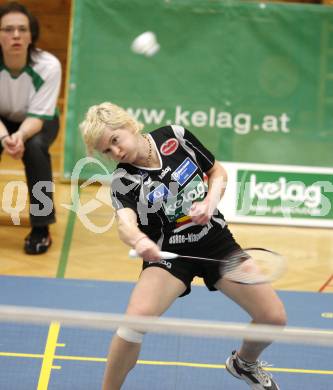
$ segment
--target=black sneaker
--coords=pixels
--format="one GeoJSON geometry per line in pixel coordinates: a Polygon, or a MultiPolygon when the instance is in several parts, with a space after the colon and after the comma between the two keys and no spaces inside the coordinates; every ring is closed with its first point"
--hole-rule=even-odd
{"type": "Polygon", "coordinates": [[[263,368],[269,366],[266,362],[257,361],[254,363],[247,363],[239,359],[236,351],[233,351],[231,356],[227,359],[226,363],[226,367],[227,371],[235,377],[244,381],[249,384],[251,389],[256,390],[279,390],[278,386],[270,374],[266,372],[263,368]]]}
{"type": "Polygon", "coordinates": [[[33,228],[29,235],[25,238],[24,246],[24,250],[26,254],[33,255],[42,254],[46,252],[47,252],[52,243],[51,237],[47,228],[45,229],[37,229],[33,228]]]}

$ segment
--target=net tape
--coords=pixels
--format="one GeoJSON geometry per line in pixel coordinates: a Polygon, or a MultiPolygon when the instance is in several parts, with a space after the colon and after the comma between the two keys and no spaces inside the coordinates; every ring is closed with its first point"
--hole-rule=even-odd
{"type": "Polygon", "coordinates": [[[161,317],[131,316],[119,314],[112,314],[100,312],[80,311],[31,307],[0,305],[0,322],[13,323],[19,323],[41,325],[47,325],[51,322],[59,322],[63,326],[67,326],[77,328],[85,328],[103,330],[114,330],[121,326],[131,328],[137,331],[191,336],[212,337],[221,338],[221,337],[238,339],[243,338],[254,341],[275,341],[289,343],[318,345],[328,347],[333,346],[333,330],[313,328],[287,327],[256,324],[247,324],[228,322],[219,322],[198,320],[161,317]]]}

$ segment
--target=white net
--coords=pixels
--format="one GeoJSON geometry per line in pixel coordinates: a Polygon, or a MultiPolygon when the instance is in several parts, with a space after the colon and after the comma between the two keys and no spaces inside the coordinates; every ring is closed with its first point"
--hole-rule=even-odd
{"type": "Polygon", "coordinates": [[[304,390],[329,389],[333,376],[333,330],[327,329],[249,325],[242,323],[218,322],[165,317],[161,318],[127,316],[93,311],[79,311],[17,306],[0,305],[0,332],[1,336],[0,355],[0,390],[76,390],[101,389],[109,344],[115,330],[120,326],[132,328],[146,332],[138,362],[125,381],[122,390],[178,390],[186,388],[197,390],[205,388],[212,390],[236,388],[240,390],[248,388],[246,384],[227,373],[225,363],[232,350],[239,348],[242,339],[266,341],[276,341],[263,353],[263,359],[275,364],[274,367],[266,367],[267,373],[274,376],[282,389],[297,388],[304,390]]]}
{"type": "Polygon", "coordinates": [[[235,339],[244,338],[255,341],[277,341],[281,342],[327,346],[333,346],[333,330],[327,330],[311,328],[289,327],[274,326],[270,325],[248,324],[194,320],[177,319],[135,316],[128,316],[120,314],[113,314],[93,312],[50,309],[14,306],[0,305],[0,321],[5,322],[12,322],[36,324],[48,324],[51,322],[57,322],[64,326],[105,330],[114,330],[121,326],[132,328],[144,332],[148,332],[168,334],[175,334],[189,336],[218,337],[235,338],[235,339]]]}

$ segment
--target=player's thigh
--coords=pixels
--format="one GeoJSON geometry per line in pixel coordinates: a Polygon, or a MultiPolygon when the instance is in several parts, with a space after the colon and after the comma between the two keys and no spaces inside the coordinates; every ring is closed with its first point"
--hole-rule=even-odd
{"type": "Polygon", "coordinates": [[[286,319],[286,315],[283,303],[282,302],[270,284],[265,284],[250,285],[235,283],[226,279],[222,279],[215,285],[219,290],[239,305],[250,314],[254,321],[284,325],[286,319]]]}
{"type": "Polygon", "coordinates": [[[165,269],[157,267],[149,267],[143,270],[137,283],[131,295],[126,314],[139,315],[158,316],[165,312],[174,301],[178,297],[185,291],[186,287],[182,281],[171,274],[165,269]]]}

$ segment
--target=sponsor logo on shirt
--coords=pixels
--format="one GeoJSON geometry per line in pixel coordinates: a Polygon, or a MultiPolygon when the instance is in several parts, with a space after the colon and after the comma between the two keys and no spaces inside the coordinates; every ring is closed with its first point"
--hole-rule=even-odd
{"type": "Polygon", "coordinates": [[[172,171],[171,170],[170,166],[168,166],[164,169],[163,169],[161,173],[158,177],[162,180],[168,172],[172,171]]]}
{"type": "Polygon", "coordinates": [[[163,199],[167,199],[167,197],[171,195],[171,193],[167,187],[166,188],[165,184],[162,183],[152,191],[149,193],[148,193],[146,197],[150,203],[154,203],[159,200],[163,199]]]}
{"type": "Polygon", "coordinates": [[[148,177],[147,180],[144,180],[143,183],[144,184],[148,186],[150,186],[152,183],[152,178],[150,177],[148,177]]]}
{"type": "Polygon", "coordinates": [[[171,236],[169,239],[169,244],[177,244],[192,243],[200,241],[201,239],[207,235],[209,231],[213,226],[211,222],[210,222],[206,225],[205,225],[199,233],[198,233],[176,234],[171,236]]]}
{"type": "Polygon", "coordinates": [[[168,196],[166,200],[162,206],[165,214],[171,223],[185,215],[188,215],[190,207],[192,206],[193,202],[203,200],[205,196],[205,185],[198,173],[186,186],[183,190],[182,190],[175,196],[168,196]]]}
{"type": "Polygon", "coordinates": [[[171,138],[169,139],[163,143],[160,149],[160,151],[163,155],[168,156],[174,153],[177,149],[179,145],[179,143],[177,139],[175,138],[171,138]]]}
{"type": "Polygon", "coordinates": [[[196,164],[188,157],[177,167],[177,168],[172,174],[172,178],[176,181],[181,185],[183,185],[192,175],[198,168],[196,164]]]}
{"type": "Polygon", "coordinates": [[[191,223],[192,221],[191,217],[186,215],[186,216],[181,217],[179,218],[175,221],[176,223],[176,228],[178,228],[191,223]]]}

